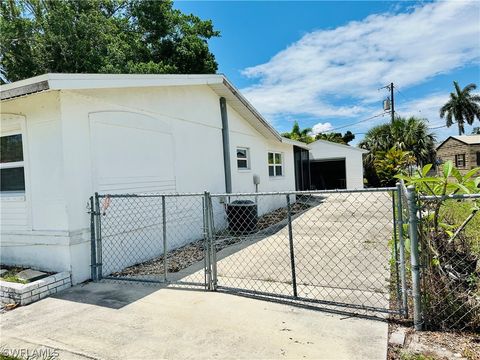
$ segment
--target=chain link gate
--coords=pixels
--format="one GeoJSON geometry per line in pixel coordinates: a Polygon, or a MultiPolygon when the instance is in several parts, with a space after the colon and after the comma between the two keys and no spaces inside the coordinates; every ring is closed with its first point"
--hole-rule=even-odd
{"type": "Polygon", "coordinates": [[[95,194],[90,200],[91,228],[91,276],[94,281],[105,279],[109,280],[151,283],[161,283],[207,289],[211,289],[211,264],[212,250],[208,236],[210,232],[205,203],[209,193],[169,194],[95,194]]]}
{"type": "Polygon", "coordinates": [[[406,303],[405,259],[403,239],[403,228],[396,215],[399,211],[398,188],[352,190],[235,194],[212,194],[210,203],[214,230],[215,267],[214,288],[221,291],[338,312],[366,316],[379,316],[383,313],[407,316],[406,303]]]}
{"type": "Polygon", "coordinates": [[[388,314],[406,315],[405,255],[403,251],[403,227],[396,214],[402,212],[396,187],[380,189],[234,194],[212,194],[206,193],[186,194],[96,195],[90,199],[92,238],[92,279],[162,283],[221,291],[349,314],[381,316],[388,314]]]}

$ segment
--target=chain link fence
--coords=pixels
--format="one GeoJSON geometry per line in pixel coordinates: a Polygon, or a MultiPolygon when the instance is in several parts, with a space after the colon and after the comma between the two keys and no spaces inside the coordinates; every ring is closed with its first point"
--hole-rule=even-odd
{"type": "Polygon", "coordinates": [[[154,194],[124,195],[97,195],[91,198],[92,218],[91,225],[94,236],[92,246],[92,279],[103,279],[159,283],[179,283],[207,288],[208,284],[206,271],[209,249],[205,234],[205,194],[191,194],[158,195],[154,194]]]}
{"type": "Polygon", "coordinates": [[[480,218],[478,214],[480,205],[480,193],[471,195],[435,196],[418,196],[418,210],[421,260],[422,268],[423,319],[426,328],[431,329],[480,331],[480,218]]]}
{"type": "Polygon", "coordinates": [[[406,292],[401,279],[405,278],[404,257],[400,250],[401,233],[396,220],[398,188],[358,190],[232,194],[193,194],[97,195],[91,199],[92,213],[92,279],[164,283],[205,288],[351,314],[371,316],[405,315],[406,292]]]}
{"type": "MultiPolygon", "coordinates": [[[[399,260],[391,242],[397,242],[394,218],[393,196],[396,189],[378,191],[338,192],[313,192],[245,194],[228,194],[212,195],[215,226],[214,242],[217,251],[216,276],[218,289],[222,290],[262,295],[267,297],[278,296],[286,300],[301,301],[333,310],[366,315],[382,313],[402,313],[401,304],[391,303],[390,294],[393,288],[401,285],[396,280],[399,260]]],[[[394,292],[401,295],[402,290],[395,288],[394,292]]]]}
{"type": "Polygon", "coordinates": [[[221,291],[324,310],[364,316],[412,316],[415,328],[479,331],[480,327],[480,195],[422,196],[402,183],[395,188],[380,189],[233,194],[146,194],[96,195],[90,199],[92,279],[157,283],[221,291]]]}

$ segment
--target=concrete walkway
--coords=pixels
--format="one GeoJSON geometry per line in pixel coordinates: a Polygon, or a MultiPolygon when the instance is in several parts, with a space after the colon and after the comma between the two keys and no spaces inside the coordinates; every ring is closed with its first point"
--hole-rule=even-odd
{"type": "Polygon", "coordinates": [[[385,359],[387,344],[387,322],[345,317],[273,303],[224,294],[136,285],[125,285],[106,283],[90,283],[72,288],[56,296],[0,315],[0,335],[3,352],[15,349],[29,349],[30,353],[45,347],[53,349],[60,354],[60,359],[291,359],[385,359]]]}

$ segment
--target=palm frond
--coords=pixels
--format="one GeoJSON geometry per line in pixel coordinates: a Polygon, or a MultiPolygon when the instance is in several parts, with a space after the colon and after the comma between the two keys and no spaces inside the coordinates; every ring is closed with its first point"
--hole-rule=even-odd
{"type": "Polygon", "coordinates": [[[468,93],[477,88],[477,85],[473,83],[471,83],[469,84],[463,88],[462,93],[468,93]]]}
{"type": "Polygon", "coordinates": [[[462,92],[462,90],[459,85],[457,81],[453,81],[454,86],[456,91],[456,94],[460,96],[462,92]]]}

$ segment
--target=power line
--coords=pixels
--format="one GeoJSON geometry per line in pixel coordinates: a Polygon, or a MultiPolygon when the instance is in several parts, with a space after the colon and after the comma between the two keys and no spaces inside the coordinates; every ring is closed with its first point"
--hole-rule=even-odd
{"type": "Polygon", "coordinates": [[[447,127],[447,125],[443,125],[441,126],[433,127],[429,127],[430,130],[433,130],[447,127]]]}
{"type": "MultiPolygon", "coordinates": [[[[400,91],[399,87],[392,83],[376,90],[386,89],[390,90],[391,100],[391,104],[392,108],[391,111],[386,112],[378,114],[362,120],[350,124],[344,125],[325,131],[317,133],[320,134],[337,131],[357,124],[365,122],[372,119],[380,117],[384,117],[387,114],[391,114],[393,123],[394,114],[400,115],[394,109],[393,91],[394,89],[407,101],[409,101],[402,91],[400,91]]],[[[433,130],[446,127],[446,125],[430,128],[428,128],[433,130]]],[[[357,134],[363,134],[362,132],[357,134]]],[[[418,111],[421,112],[421,110],[418,111]]]]}
{"type": "Polygon", "coordinates": [[[357,122],[345,125],[331,129],[327,131],[319,132],[318,134],[331,132],[355,125],[378,117],[382,117],[389,113],[390,112],[383,112],[385,113],[378,114],[365,119],[361,120],[357,122]]]}
{"type": "Polygon", "coordinates": [[[394,90],[395,88],[399,94],[407,101],[408,101],[408,100],[404,94],[400,90],[398,87],[399,86],[394,86],[394,90]]]}

